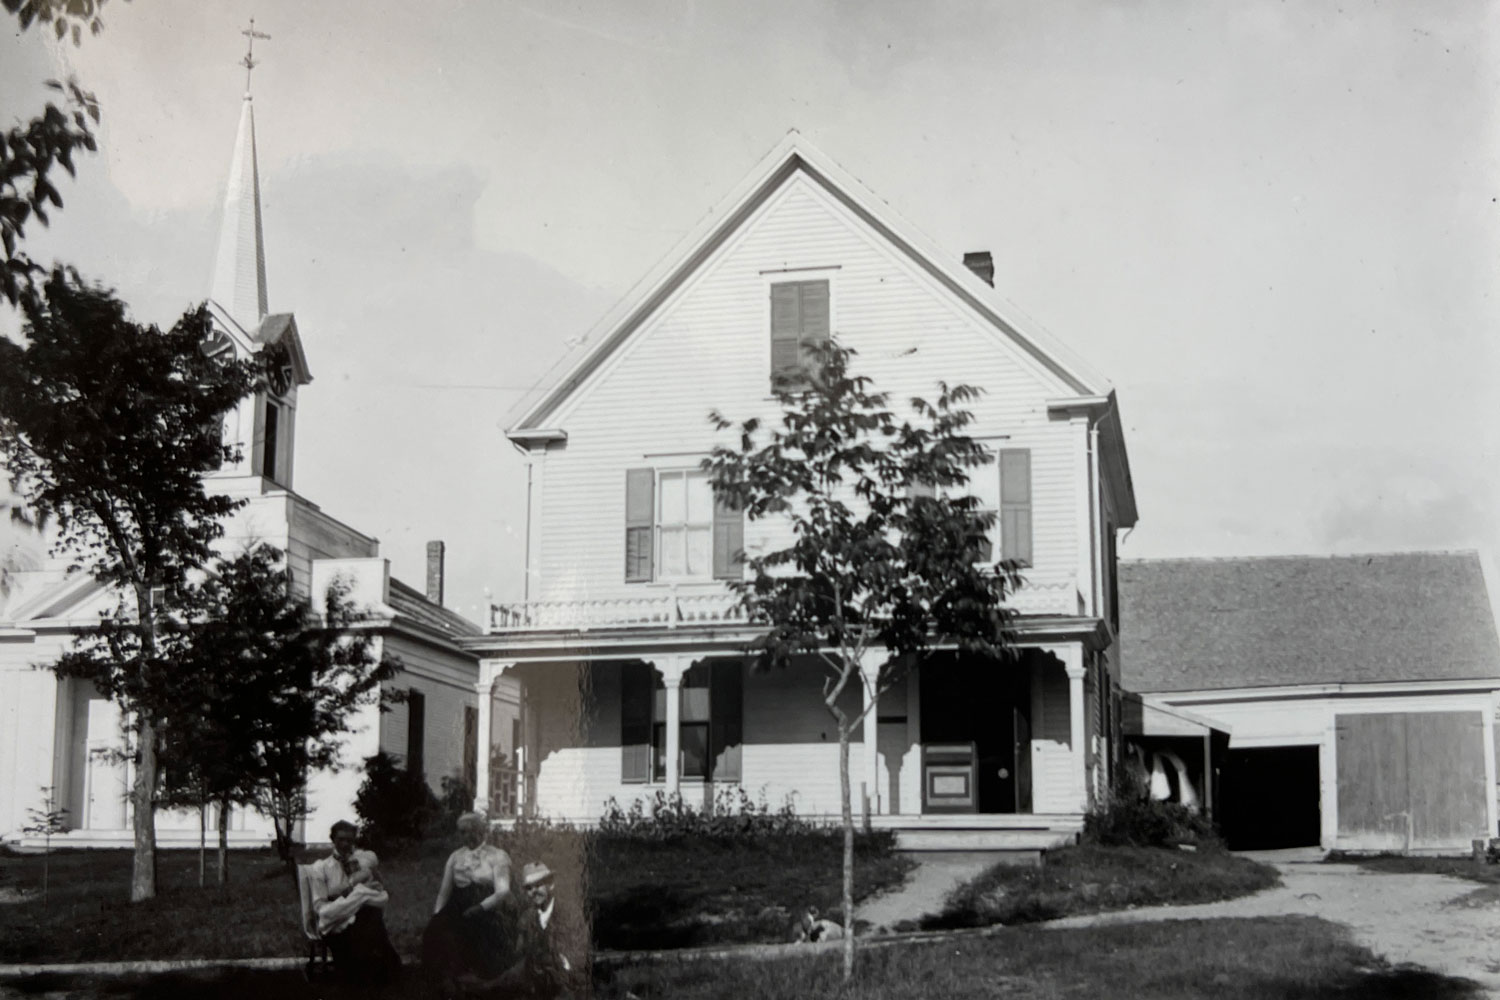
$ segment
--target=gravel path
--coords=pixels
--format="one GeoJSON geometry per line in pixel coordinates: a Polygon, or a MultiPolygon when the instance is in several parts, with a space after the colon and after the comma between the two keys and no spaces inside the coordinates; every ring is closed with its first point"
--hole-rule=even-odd
{"type": "Polygon", "coordinates": [[[1076,927],[1156,920],[1308,914],[1350,926],[1356,940],[1393,964],[1416,964],[1441,973],[1473,979],[1500,1000],[1500,903],[1465,899],[1481,887],[1478,883],[1432,874],[1389,874],[1367,871],[1355,865],[1276,861],[1284,885],[1248,897],[1216,903],[1141,909],[1049,921],[1048,927],[1076,927]]]}

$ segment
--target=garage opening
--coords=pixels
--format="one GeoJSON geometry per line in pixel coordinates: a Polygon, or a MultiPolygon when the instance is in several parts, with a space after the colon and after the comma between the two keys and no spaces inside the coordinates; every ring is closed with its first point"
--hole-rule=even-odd
{"type": "Polygon", "coordinates": [[[1221,806],[1221,831],[1230,850],[1263,850],[1320,845],[1321,832],[1319,748],[1314,745],[1229,750],[1225,760],[1221,806]]]}

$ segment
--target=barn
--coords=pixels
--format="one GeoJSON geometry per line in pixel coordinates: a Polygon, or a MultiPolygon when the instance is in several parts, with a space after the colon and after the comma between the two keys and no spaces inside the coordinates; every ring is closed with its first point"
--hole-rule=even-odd
{"type": "Polygon", "coordinates": [[[1149,707],[1191,714],[1228,732],[1227,749],[1214,760],[1216,818],[1232,849],[1264,849],[1307,846],[1362,852],[1466,853],[1473,839],[1497,835],[1495,714],[1500,688],[1500,650],[1494,605],[1481,558],[1475,552],[1418,552],[1350,556],[1140,560],[1120,562],[1122,683],[1149,707]]]}

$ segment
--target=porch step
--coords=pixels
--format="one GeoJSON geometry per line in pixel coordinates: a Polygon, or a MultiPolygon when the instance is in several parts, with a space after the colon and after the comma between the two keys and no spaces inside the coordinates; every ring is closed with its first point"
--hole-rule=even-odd
{"type": "Polygon", "coordinates": [[[945,829],[897,829],[897,848],[904,851],[974,851],[1024,853],[1034,860],[1047,850],[1076,842],[1076,833],[1053,830],[1040,830],[1030,831],[982,828],[971,829],[949,828],[945,829]]]}

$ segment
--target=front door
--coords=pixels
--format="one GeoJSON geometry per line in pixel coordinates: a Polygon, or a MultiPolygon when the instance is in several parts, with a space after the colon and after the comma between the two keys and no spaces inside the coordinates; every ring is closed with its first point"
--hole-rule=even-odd
{"type": "Polygon", "coordinates": [[[87,726],[85,748],[85,809],[84,826],[89,829],[118,830],[127,827],[127,799],[128,791],[125,764],[115,758],[122,742],[119,710],[115,704],[104,698],[93,698],[88,701],[87,726]]]}
{"type": "Polygon", "coordinates": [[[1030,810],[1029,724],[1029,695],[1028,672],[1016,662],[997,662],[952,656],[937,656],[923,663],[919,669],[922,742],[926,744],[973,743],[976,761],[977,812],[985,813],[1011,813],[1030,810]]]}

